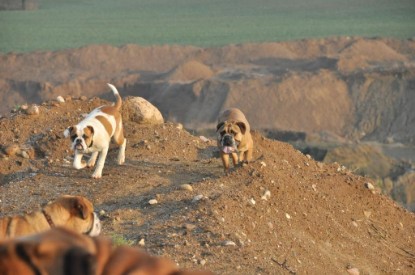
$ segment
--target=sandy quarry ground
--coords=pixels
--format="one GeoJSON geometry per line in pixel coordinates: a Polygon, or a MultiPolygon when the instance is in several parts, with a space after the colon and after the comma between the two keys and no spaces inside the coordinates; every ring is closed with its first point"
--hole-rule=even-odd
{"type": "Polygon", "coordinates": [[[110,150],[103,173],[103,178],[99,180],[90,179],[91,170],[76,170],[71,167],[72,153],[69,149],[69,140],[64,139],[63,132],[65,128],[79,121],[83,114],[104,103],[102,99],[81,100],[74,98],[66,103],[48,102],[40,106],[40,114],[32,116],[18,113],[0,120],[0,143],[3,148],[10,144],[16,144],[28,153],[28,159],[18,155],[0,158],[0,216],[29,212],[62,194],[86,195],[93,203],[103,222],[103,234],[133,246],[139,246],[153,254],[168,256],[177,262],[181,267],[210,269],[218,274],[346,274],[356,268],[363,274],[415,274],[415,216],[375,189],[371,191],[367,186],[373,180],[358,176],[337,164],[325,164],[317,162],[285,143],[270,140],[254,132],[255,149],[253,162],[247,166],[234,169],[229,175],[224,175],[214,140],[204,141],[199,137],[191,135],[178,124],[169,122],[158,125],[141,125],[125,120],[126,136],[128,140],[125,166],[115,165],[116,147],[110,150]],[[154,198],[157,204],[149,203],[154,198]]]}

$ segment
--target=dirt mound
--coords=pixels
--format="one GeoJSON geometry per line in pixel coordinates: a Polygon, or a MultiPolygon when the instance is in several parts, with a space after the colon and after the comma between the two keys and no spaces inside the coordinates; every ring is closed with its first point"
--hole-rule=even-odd
{"type": "Polygon", "coordinates": [[[175,82],[186,82],[207,79],[211,78],[215,73],[207,66],[197,61],[191,60],[174,68],[168,75],[168,80],[175,82]]]}
{"type": "Polygon", "coordinates": [[[384,41],[374,40],[369,40],[359,39],[346,48],[340,52],[338,64],[338,68],[341,72],[345,73],[349,73],[353,72],[357,70],[363,70],[372,69],[380,66],[384,66],[384,63],[391,62],[398,63],[398,62],[402,63],[409,60],[403,55],[397,52],[387,45],[384,41]]]}
{"type": "Polygon", "coordinates": [[[51,52],[40,52],[21,54],[12,53],[0,55],[0,95],[3,99],[0,105],[0,112],[4,114],[24,103],[40,103],[60,96],[104,96],[109,92],[104,83],[110,82],[116,84],[123,96],[131,95],[143,97],[158,107],[166,119],[183,123],[185,127],[199,130],[215,123],[217,113],[227,107],[240,107],[257,128],[273,128],[286,131],[303,131],[309,133],[324,130],[349,139],[367,139],[381,141],[393,137],[394,141],[413,144],[414,128],[407,124],[415,121],[412,92],[415,76],[414,63],[415,51],[414,40],[364,39],[357,37],[332,38],[255,44],[251,43],[212,48],[202,48],[187,46],[164,46],[144,47],[132,44],[119,47],[107,45],[95,45],[74,49],[51,52]]]}
{"type": "Polygon", "coordinates": [[[338,162],[344,165],[357,174],[366,175],[373,178],[387,178],[393,171],[394,167],[396,164],[392,159],[388,158],[382,153],[380,149],[374,146],[366,144],[362,144],[358,145],[352,145],[339,147],[329,151],[323,160],[328,163],[334,162],[338,162]]]}
{"type": "Polygon", "coordinates": [[[97,98],[86,100],[72,98],[64,103],[48,102],[41,105],[39,114],[31,116],[19,112],[0,120],[1,147],[15,143],[24,150],[32,149],[35,153],[26,157],[20,155],[0,158],[0,215],[9,215],[30,211],[62,194],[82,195],[91,199],[101,216],[104,234],[121,243],[136,246],[141,242],[149,253],[171,257],[183,268],[198,269],[202,266],[219,274],[285,274],[290,273],[335,274],[346,273],[347,269],[357,268],[361,274],[413,274],[415,269],[415,243],[413,239],[415,231],[415,216],[372,188],[375,183],[370,179],[358,176],[336,164],[325,164],[317,162],[284,143],[267,139],[255,132],[253,134],[255,144],[254,161],[247,166],[235,169],[228,175],[224,175],[214,139],[206,141],[185,131],[180,124],[168,123],[150,126],[125,121],[127,144],[125,165],[119,167],[115,162],[117,151],[111,147],[103,172],[103,178],[97,181],[90,178],[91,170],[76,170],[71,167],[72,153],[69,149],[69,141],[63,138],[63,132],[66,127],[75,123],[94,108],[107,102],[97,98]],[[157,204],[149,203],[154,198],[157,204]]]}

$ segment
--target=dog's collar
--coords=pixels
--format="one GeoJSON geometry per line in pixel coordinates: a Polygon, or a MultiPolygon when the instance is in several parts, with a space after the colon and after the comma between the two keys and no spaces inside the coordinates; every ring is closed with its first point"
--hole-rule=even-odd
{"type": "Polygon", "coordinates": [[[46,220],[47,220],[48,223],[51,228],[55,227],[55,225],[49,214],[46,213],[45,210],[42,210],[43,215],[44,215],[46,220]]]}
{"type": "Polygon", "coordinates": [[[93,221],[90,228],[85,232],[82,234],[89,235],[92,231],[94,229],[96,216],[94,212],[93,217],[93,221]]]}
{"type": "Polygon", "coordinates": [[[87,147],[90,148],[93,146],[93,140],[92,140],[90,145],[87,147]]]}

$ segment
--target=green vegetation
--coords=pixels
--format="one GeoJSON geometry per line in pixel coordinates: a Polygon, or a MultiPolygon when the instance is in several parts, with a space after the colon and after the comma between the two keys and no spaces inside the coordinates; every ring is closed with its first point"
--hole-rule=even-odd
{"type": "Polygon", "coordinates": [[[132,246],[134,243],[135,242],[127,239],[123,236],[119,234],[114,234],[116,233],[112,234],[111,233],[111,237],[112,243],[116,246],[123,246],[121,245],[132,246]]]}
{"type": "Polygon", "coordinates": [[[40,9],[35,11],[0,11],[0,52],[20,52],[39,50],[52,50],[78,47],[90,44],[105,44],[120,45],[131,43],[146,45],[175,44],[203,46],[220,46],[233,43],[275,41],[345,35],[370,37],[381,36],[408,38],[415,36],[415,7],[414,0],[242,0],[68,0],[40,0],[40,9]]]}

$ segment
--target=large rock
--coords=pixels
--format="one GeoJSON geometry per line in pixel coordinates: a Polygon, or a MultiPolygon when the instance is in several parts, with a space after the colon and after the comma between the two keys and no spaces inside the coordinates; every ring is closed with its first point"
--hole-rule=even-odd
{"type": "Polygon", "coordinates": [[[164,123],[163,117],[159,110],[153,105],[142,97],[127,97],[123,103],[123,108],[122,113],[124,121],[130,121],[142,124],[160,124],[164,123]]]}

